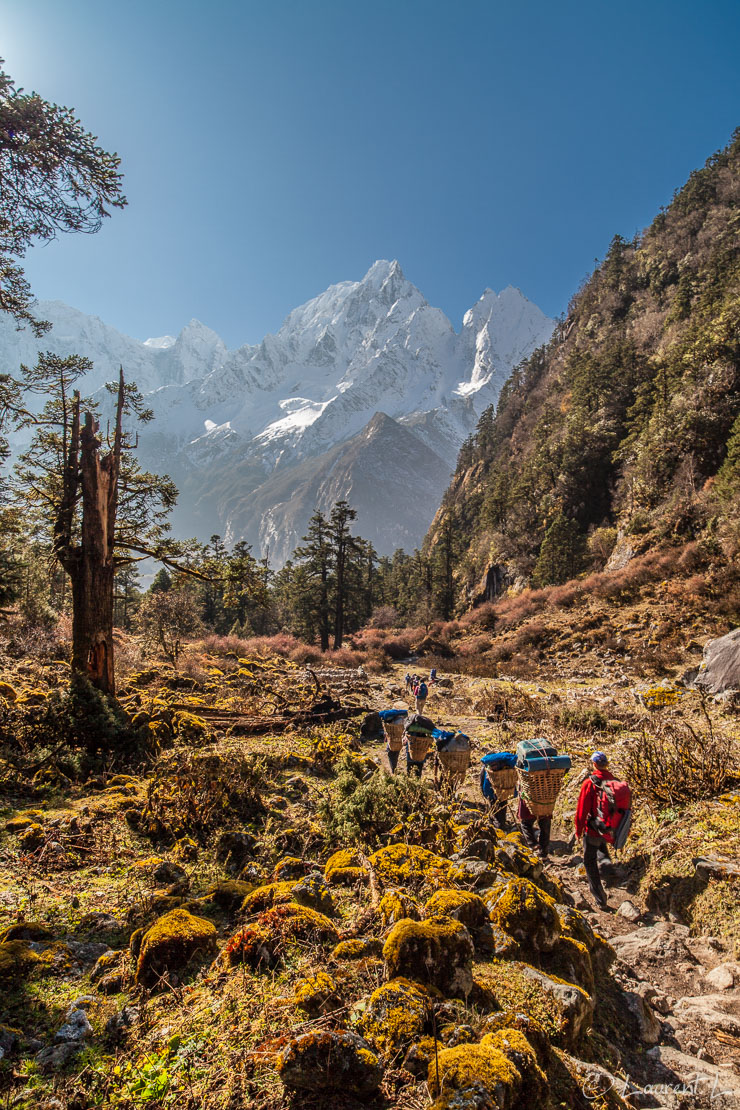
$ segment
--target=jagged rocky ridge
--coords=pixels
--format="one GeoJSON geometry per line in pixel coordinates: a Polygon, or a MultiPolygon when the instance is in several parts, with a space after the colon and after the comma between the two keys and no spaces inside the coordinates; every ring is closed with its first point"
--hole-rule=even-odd
{"type": "Polygon", "coordinates": [[[5,323],[0,328],[0,355],[8,368],[35,361],[38,345],[60,354],[80,353],[96,364],[85,389],[96,391],[123,365],[129,379],[137,382],[155,413],[155,421],[141,434],[141,454],[146,465],[172,473],[182,492],[175,520],[177,532],[206,537],[215,530],[234,540],[244,537],[279,566],[299,539],[314,508],[328,509],[337,498],[347,497],[360,512],[359,529],[383,552],[419,543],[433,516],[464,440],[473,430],[483,408],[494,400],[509,371],[549,338],[554,324],[516,289],[487,290],[465,316],[460,332],[405,278],[397,262],[378,261],[359,282],[342,282],[290,313],[278,332],[258,344],[229,351],[214,332],[194,320],[177,336],[137,341],[58,302],[40,302],[37,311],[54,325],[41,342],[5,323]]]}

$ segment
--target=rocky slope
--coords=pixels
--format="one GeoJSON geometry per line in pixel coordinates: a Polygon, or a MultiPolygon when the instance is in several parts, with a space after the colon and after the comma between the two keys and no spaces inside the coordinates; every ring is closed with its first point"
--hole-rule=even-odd
{"type": "MultiPolygon", "coordinates": [[[[40,303],[37,311],[55,325],[42,344],[58,354],[83,353],[96,363],[86,387],[93,392],[123,364],[126,374],[145,392],[156,418],[140,435],[140,453],[146,466],[171,473],[184,493],[174,519],[179,534],[220,532],[233,540],[244,538],[277,562],[286,556],[316,507],[314,487],[306,474],[337,472],[338,446],[348,444],[343,481],[332,480],[332,497],[357,496],[373,515],[357,522],[363,535],[373,535],[380,552],[391,552],[401,539],[411,546],[419,543],[433,516],[463,440],[471,433],[482,409],[494,400],[509,370],[549,338],[553,324],[517,290],[510,287],[497,294],[488,289],[465,316],[460,332],[405,278],[397,262],[376,262],[361,281],[340,283],[289,314],[279,331],[255,345],[228,352],[216,334],[194,320],[174,341],[170,335],[140,343],[58,303],[40,303]],[[358,489],[351,476],[357,469],[358,435],[381,450],[373,420],[379,413],[413,430],[415,438],[408,438],[388,423],[382,445],[388,478],[397,459],[399,485],[419,487],[419,505],[408,515],[390,480],[381,482],[372,498],[358,489]],[[283,525],[286,474],[295,469],[295,487],[283,525]]],[[[6,367],[35,361],[36,341],[5,323],[0,328],[0,351],[6,367]]],[[[368,464],[372,474],[380,464],[379,456],[368,464]]]]}

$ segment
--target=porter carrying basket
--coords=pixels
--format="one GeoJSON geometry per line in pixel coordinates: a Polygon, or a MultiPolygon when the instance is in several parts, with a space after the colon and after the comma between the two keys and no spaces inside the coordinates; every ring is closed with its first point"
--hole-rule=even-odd
{"type": "Polygon", "coordinates": [[[571,762],[567,755],[560,755],[544,741],[537,740],[524,742],[518,746],[518,782],[520,795],[534,817],[548,817],[552,815],[555,803],[565,775],[570,770],[571,762]]]}
{"type": "Polygon", "coordinates": [[[400,752],[403,746],[404,723],[403,719],[392,722],[384,722],[383,728],[388,750],[392,752],[400,752]]]}
{"type": "Polygon", "coordinates": [[[557,797],[566,771],[558,769],[539,771],[529,771],[518,769],[519,792],[523,800],[534,817],[548,817],[552,815],[557,797]]]}
{"type": "Polygon", "coordinates": [[[406,740],[409,757],[413,762],[422,762],[428,753],[431,746],[432,740],[431,736],[420,735],[411,733],[406,733],[406,740]]]}
{"type": "Polygon", "coordinates": [[[517,772],[515,767],[506,767],[498,770],[486,768],[485,773],[499,801],[507,801],[515,794],[517,783],[517,772]]]}
{"type": "Polygon", "coordinates": [[[462,749],[460,750],[446,751],[442,750],[437,753],[442,770],[449,776],[463,777],[467,771],[470,763],[470,753],[469,749],[462,749]]]}

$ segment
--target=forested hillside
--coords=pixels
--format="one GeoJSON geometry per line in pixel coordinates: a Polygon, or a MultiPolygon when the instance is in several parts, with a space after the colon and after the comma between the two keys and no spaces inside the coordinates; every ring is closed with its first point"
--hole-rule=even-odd
{"type": "Polygon", "coordinates": [[[740,540],[737,499],[740,488],[740,269],[738,198],[740,190],[740,132],[735,132],[732,142],[697,170],[645,232],[630,242],[615,236],[603,261],[574,297],[551,342],[518,367],[502,390],[497,407],[485,410],[474,436],[462,448],[454,476],[426,543],[433,547],[451,521],[466,540],[456,568],[460,582],[471,588],[492,564],[503,565],[504,580],[528,579],[535,587],[562,582],[585,570],[601,570],[617,545],[632,552],[699,539],[708,557],[732,557],[740,540]]]}

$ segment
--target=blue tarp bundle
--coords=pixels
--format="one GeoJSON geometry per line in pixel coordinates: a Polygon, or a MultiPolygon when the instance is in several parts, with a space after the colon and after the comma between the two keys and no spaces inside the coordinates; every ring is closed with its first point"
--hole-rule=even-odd
{"type": "Polygon", "coordinates": [[[524,760],[520,765],[525,772],[534,772],[550,770],[557,770],[568,771],[571,767],[571,758],[567,755],[561,755],[548,758],[546,757],[534,757],[524,760]]]}
{"type": "Polygon", "coordinates": [[[517,758],[514,753],[506,752],[500,752],[496,753],[490,753],[482,757],[481,762],[491,770],[499,770],[511,767],[515,767],[517,763],[517,758]]]}
{"type": "Polygon", "coordinates": [[[388,709],[379,711],[379,715],[382,721],[388,723],[392,723],[408,716],[408,710],[404,709],[388,709]]]}
{"type": "Polygon", "coordinates": [[[447,741],[451,739],[456,735],[455,731],[446,731],[435,727],[431,734],[434,739],[437,740],[447,741]]]}

